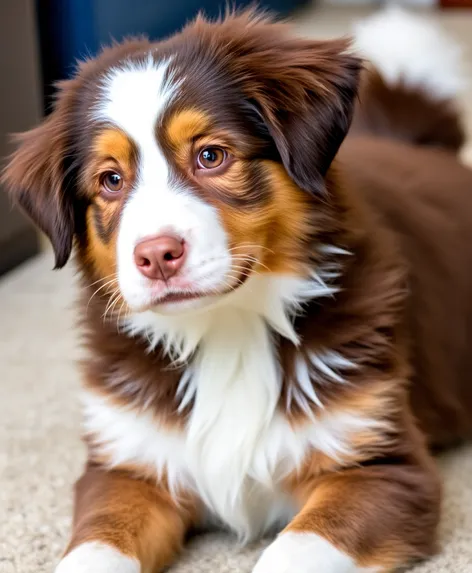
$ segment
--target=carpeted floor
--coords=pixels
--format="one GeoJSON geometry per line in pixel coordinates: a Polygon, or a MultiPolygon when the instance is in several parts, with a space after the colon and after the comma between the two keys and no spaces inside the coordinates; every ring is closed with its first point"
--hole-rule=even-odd
{"type": "MultiPolygon", "coordinates": [[[[75,295],[73,272],[70,268],[53,274],[51,254],[46,253],[0,281],[0,573],[36,573],[51,572],[68,538],[71,516],[71,486],[80,472],[84,459],[84,450],[79,439],[80,418],[77,398],[79,379],[74,360],[80,355],[77,334],[73,326],[73,302],[75,295]]],[[[444,512],[441,529],[442,551],[438,557],[414,569],[414,573],[472,573],[472,446],[448,454],[439,460],[445,479],[444,512]]],[[[194,541],[177,566],[172,569],[172,573],[249,573],[263,545],[239,549],[229,536],[213,535],[194,541]]],[[[357,11],[321,10],[310,9],[298,17],[300,28],[311,35],[334,35],[346,32],[350,18],[358,16],[357,11]]],[[[443,18],[450,31],[471,48],[472,44],[472,12],[468,14],[457,13],[443,18]]]]}

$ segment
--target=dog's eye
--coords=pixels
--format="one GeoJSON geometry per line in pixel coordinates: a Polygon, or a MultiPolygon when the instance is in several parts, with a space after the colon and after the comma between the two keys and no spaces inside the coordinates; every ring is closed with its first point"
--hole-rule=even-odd
{"type": "Polygon", "coordinates": [[[197,165],[199,169],[206,169],[204,170],[214,169],[222,165],[227,158],[227,154],[225,150],[219,147],[206,147],[200,151],[197,160],[197,165]]]}
{"type": "Polygon", "coordinates": [[[123,178],[118,173],[113,171],[110,171],[105,173],[102,177],[101,183],[105,191],[109,193],[114,194],[118,193],[122,190],[123,186],[123,178]]]}

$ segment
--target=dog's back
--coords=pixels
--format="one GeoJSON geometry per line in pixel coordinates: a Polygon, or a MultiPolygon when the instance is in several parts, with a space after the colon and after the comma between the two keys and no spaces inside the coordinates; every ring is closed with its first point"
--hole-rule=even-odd
{"type": "Polygon", "coordinates": [[[410,312],[408,318],[414,376],[411,394],[414,411],[432,442],[441,445],[470,434],[472,429],[472,254],[472,172],[459,162],[458,154],[465,137],[455,99],[460,86],[456,48],[427,23],[401,12],[390,11],[376,16],[359,27],[357,37],[360,47],[376,68],[366,71],[352,128],[338,156],[349,175],[349,181],[377,212],[382,223],[393,230],[409,267],[410,312]]]}

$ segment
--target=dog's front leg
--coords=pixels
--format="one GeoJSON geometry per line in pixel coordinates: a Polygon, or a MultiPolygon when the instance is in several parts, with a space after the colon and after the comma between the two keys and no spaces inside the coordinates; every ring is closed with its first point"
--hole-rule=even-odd
{"type": "Polygon", "coordinates": [[[435,549],[435,534],[439,512],[440,490],[435,471],[411,464],[363,466],[329,475],[313,482],[302,510],[262,555],[252,573],[359,573],[392,571],[411,561],[431,555],[435,549]]]}
{"type": "Polygon", "coordinates": [[[76,485],[75,511],[72,538],[64,556],[56,569],[56,573],[157,573],[170,564],[180,550],[187,530],[193,522],[195,508],[190,501],[176,504],[167,491],[153,483],[135,478],[125,471],[107,471],[98,467],[89,466],[76,485]]]}

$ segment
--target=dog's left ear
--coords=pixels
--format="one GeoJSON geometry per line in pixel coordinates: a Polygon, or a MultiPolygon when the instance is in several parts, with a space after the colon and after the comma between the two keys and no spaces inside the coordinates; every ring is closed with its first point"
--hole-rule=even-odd
{"type": "MultiPolygon", "coordinates": [[[[300,187],[313,193],[320,193],[324,187],[324,178],[349,128],[352,118],[362,61],[348,53],[349,41],[344,39],[331,41],[312,41],[282,37],[285,30],[281,24],[282,39],[273,36],[256,40],[252,50],[247,50],[243,58],[246,69],[250,69],[250,82],[246,82],[246,91],[257,108],[271,134],[287,172],[300,187]]],[[[273,32],[279,27],[275,23],[273,32]]]]}

